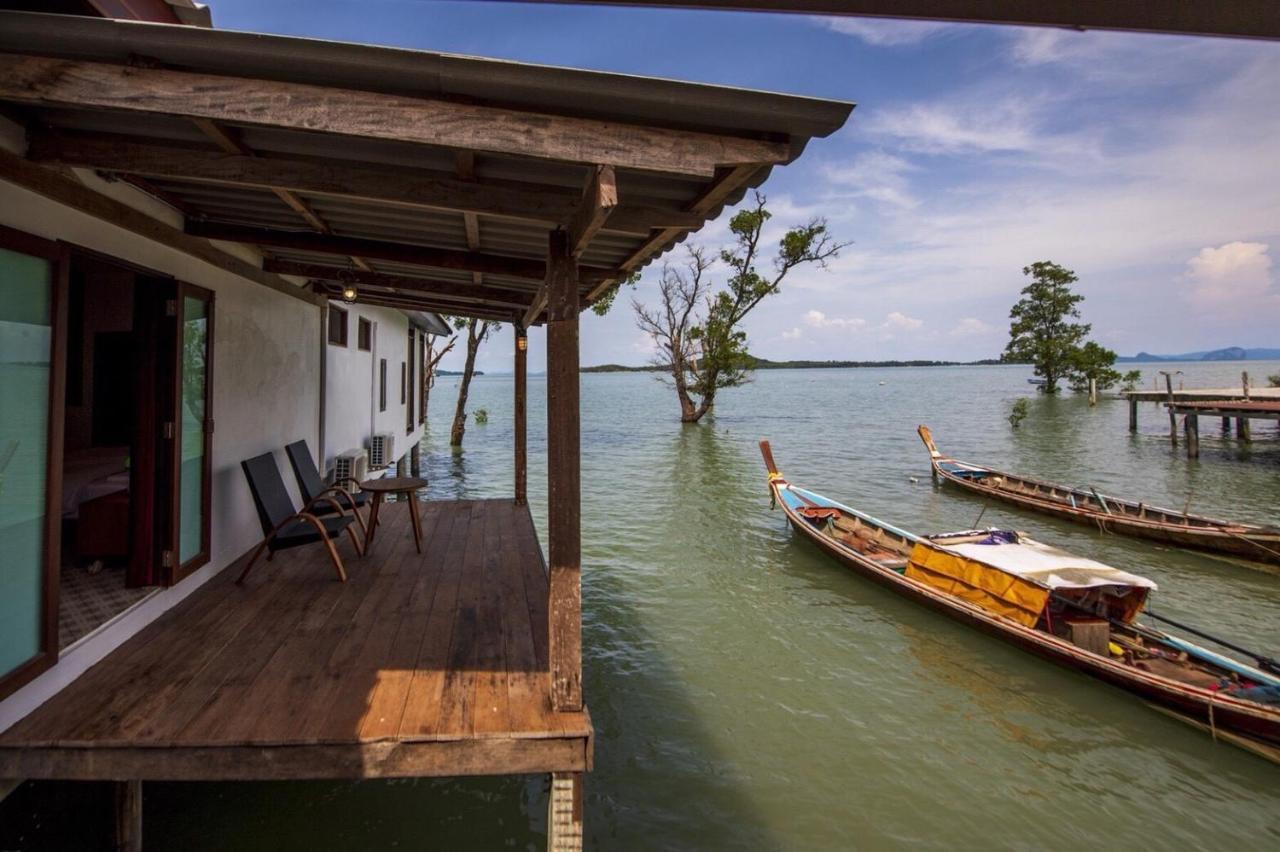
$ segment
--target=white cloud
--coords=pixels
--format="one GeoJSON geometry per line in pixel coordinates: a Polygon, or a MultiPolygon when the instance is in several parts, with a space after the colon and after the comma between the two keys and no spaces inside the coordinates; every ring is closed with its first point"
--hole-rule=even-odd
{"type": "Polygon", "coordinates": [[[864,328],[867,324],[865,320],[856,317],[850,318],[827,317],[823,312],[816,310],[809,310],[805,315],[805,322],[812,327],[822,329],[830,328],[854,331],[864,328]]]}
{"type": "Polygon", "coordinates": [[[825,171],[832,184],[849,188],[854,196],[866,197],[882,203],[905,209],[913,209],[919,205],[919,200],[912,194],[907,175],[919,168],[903,158],[880,150],[862,152],[850,164],[839,166],[829,166],[825,171]]]}
{"type": "Polygon", "coordinates": [[[865,129],[873,135],[889,138],[905,150],[929,154],[946,154],[1028,152],[1043,150],[1049,140],[1041,137],[1034,128],[1035,110],[1032,101],[1021,97],[1009,97],[1001,102],[988,104],[982,109],[959,103],[920,103],[897,109],[883,110],[864,122],[865,129]]]}
{"type": "Polygon", "coordinates": [[[803,331],[798,327],[793,327],[792,329],[783,332],[781,336],[782,340],[800,340],[803,336],[803,331]]]}
{"type": "Polygon", "coordinates": [[[919,328],[924,324],[923,320],[908,316],[898,311],[893,311],[888,314],[884,323],[882,323],[881,328],[886,331],[911,331],[919,328]]]}
{"type": "Polygon", "coordinates": [[[995,327],[977,318],[971,317],[965,317],[955,322],[948,334],[953,337],[979,337],[989,335],[996,331],[995,327]]]}
{"type": "Polygon", "coordinates": [[[1216,247],[1206,247],[1188,261],[1186,277],[1192,287],[1187,295],[1189,300],[1199,308],[1226,315],[1242,315],[1270,308],[1280,307],[1280,293],[1273,288],[1271,257],[1267,254],[1268,245],[1263,243],[1235,241],[1216,247]]]}
{"type": "Polygon", "coordinates": [[[900,46],[917,44],[955,25],[940,22],[866,19],[849,17],[819,17],[814,19],[816,23],[832,31],[857,37],[868,44],[876,46],[900,46]]]}

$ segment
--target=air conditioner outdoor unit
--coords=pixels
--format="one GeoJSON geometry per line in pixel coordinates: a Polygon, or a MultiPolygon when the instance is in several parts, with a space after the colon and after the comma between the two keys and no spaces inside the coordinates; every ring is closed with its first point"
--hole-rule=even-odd
{"type": "Polygon", "coordinates": [[[369,465],[373,469],[386,468],[394,462],[394,433],[384,433],[372,436],[370,440],[369,465]]]}
{"type": "Polygon", "coordinates": [[[369,466],[367,452],[362,449],[352,449],[343,452],[335,458],[334,473],[334,482],[348,490],[354,490],[354,486],[348,479],[357,483],[367,478],[369,466]]]}

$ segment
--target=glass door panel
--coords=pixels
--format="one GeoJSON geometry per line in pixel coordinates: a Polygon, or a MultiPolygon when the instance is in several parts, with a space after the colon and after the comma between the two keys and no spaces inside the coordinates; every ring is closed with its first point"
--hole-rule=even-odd
{"type": "Polygon", "coordinates": [[[0,564],[0,679],[43,651],[43,630],[49,425],[53,332],[53,264],[47,259],[0,248],[0,547],[4,548],[0,564]]]}
{"type": "Polygon", "coordinates": [[[183,293],[181,300],[180,329],[180,363],[178,416],[176,420],[178,464],[177,513],[177,564],[183,566],[202,554],[207,560],[209,442],[207,424],[209,388],[211,301],[205,296],[183,293]]]}

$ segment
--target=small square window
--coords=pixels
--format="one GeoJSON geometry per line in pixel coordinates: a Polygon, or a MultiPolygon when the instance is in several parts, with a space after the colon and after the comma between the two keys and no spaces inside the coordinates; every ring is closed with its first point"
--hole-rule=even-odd
{"type": "Polygon", "coordinates": [[[361,317],[358,321],[358,349],[362,351],[371,351],[372,337],[372,324],[368,319],[361,317]]]}
{"type": "Polygon", "coordinates": [[[348,318],[347,311],[330,305],[328,312],[328,342],[333,345],[344,347],[348,345],[348,318]]]}

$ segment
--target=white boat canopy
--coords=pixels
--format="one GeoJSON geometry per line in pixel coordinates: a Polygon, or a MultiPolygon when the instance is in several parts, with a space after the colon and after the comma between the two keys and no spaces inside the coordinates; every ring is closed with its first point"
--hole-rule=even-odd
{"type": "Polygon", "coordinates": [[[1153,581],[1093,560],[1075,556],[1065,551],[1023,537],[1019,543],[934,545],[939,549],[989,566],[1050,589],[1085,588],[1108,586],[1127,586],[1154,590],[1158,587],[1153,581]]]}

